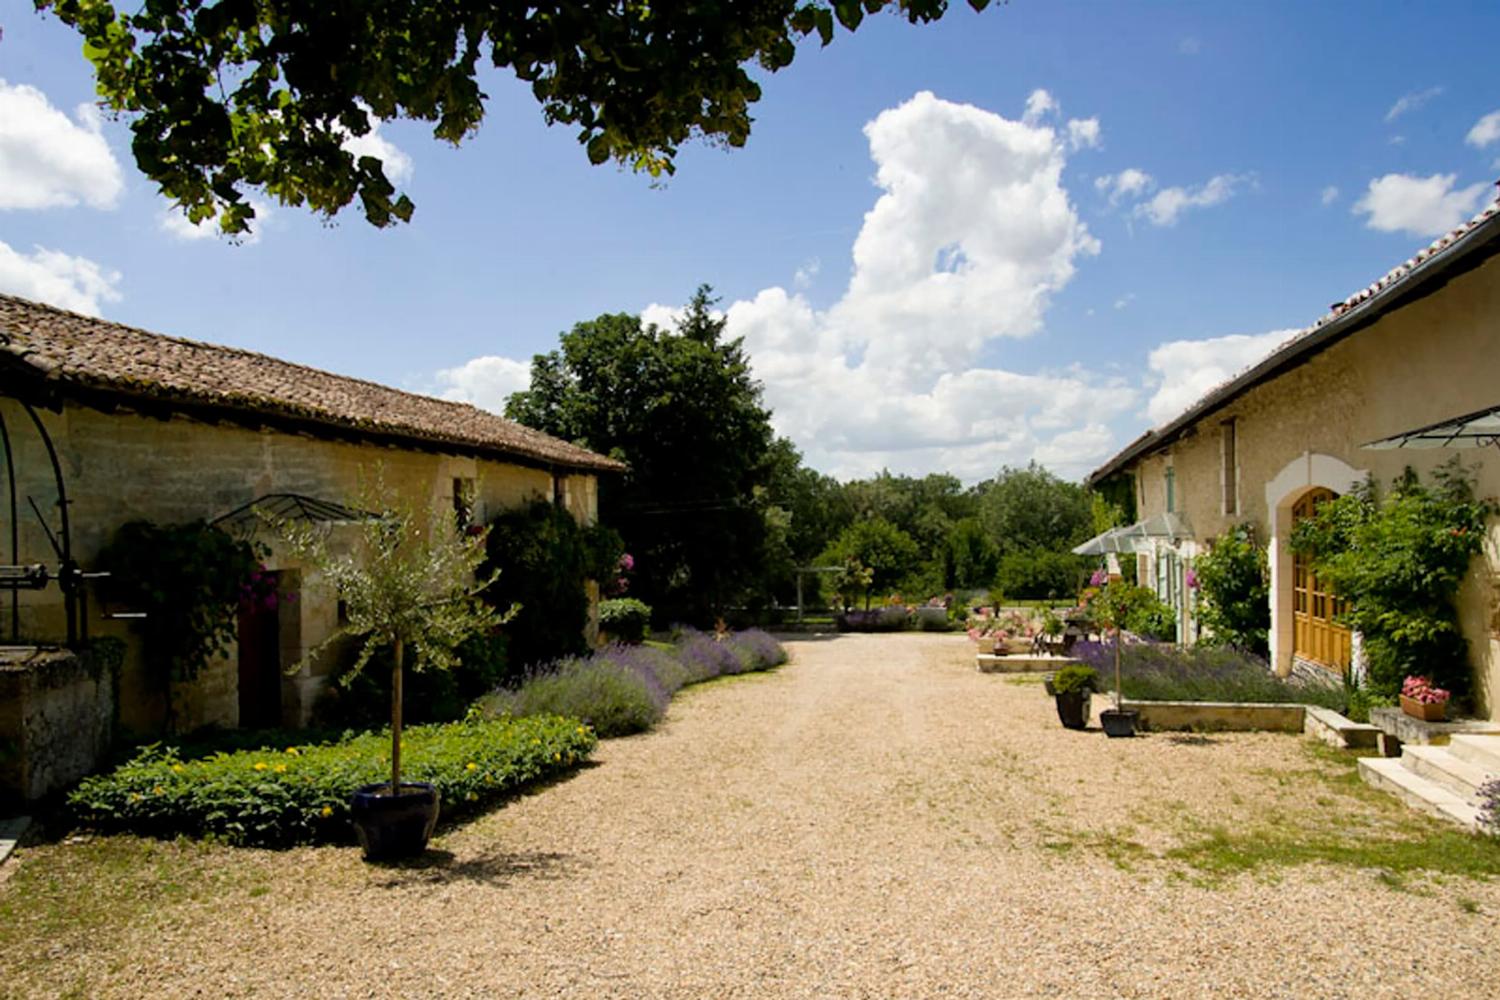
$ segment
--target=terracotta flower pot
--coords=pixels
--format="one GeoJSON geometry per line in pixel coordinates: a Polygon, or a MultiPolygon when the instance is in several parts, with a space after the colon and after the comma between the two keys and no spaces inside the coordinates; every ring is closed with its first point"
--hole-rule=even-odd
{"type": "Polygon", "coordinates": [[[1415,718],[1425,721],[1440,721],[1445,720],[1448,701],[1434,702],[1422,702],[1404,695],[1400,695],[1400,703],[1404,713],[1415,718]]]}

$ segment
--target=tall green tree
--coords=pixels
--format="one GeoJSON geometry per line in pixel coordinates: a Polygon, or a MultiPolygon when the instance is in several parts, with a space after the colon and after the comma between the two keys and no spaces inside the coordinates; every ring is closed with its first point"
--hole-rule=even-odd
{"type": "Polygon", "coordinates": [[[661,617],[703,622],[743,599],[764,576],[767,536],[766,457],[772,441],[769,417],[740,340],[723,338],[725,319],[715,311],[710,287],[700,286],[675,329],[666,331],[630,314],[608,314],[579,324],[561,336],[560,348],[533,360],[531,389],[512,395],[505,412],[514,420],[624,460],[631,468],[618,480],[606,479],[601,489],[601,518],[619,531],[635,561],[634,595],[650,603],[661,617]]]}
{"type": "MultiPolygon", "coordinates": [[[[709,3],[654,3],[632,0],[512,3],[501,0],[159,0],[118,5],[110,0],[33,0],[80,34],[105,108],[129,116],[137,167],[196,221],[217,217],[226,233],[244,232],[253,216],[246,190],[259,188],[282,202],[331,216],[358,197],[367,220],[378,227],[409,219],[415,206],[391,182],[380,159],[347,151],[347,138],[368,134],[378,118],[431,122],[435,138],[457,145],[481,125],[487,97],[478,79],[489,67],[510,72],[529,87],[548,123],[573,127],[593,164],[611,160],[654,176],[672,173],[678,146],[696,136],[738,148],[751,130],[750,107],[762,94],[750,67],[770,73],[792,64],[798,40],[815,35],[827,46],[839,25],[853,32],[867,14],[891,8],[913,24],[943,17],[948,0],[719,0],[709,3]]],[[[967,0],[977,10],[989,0],[967,0]]]]}
{"type": "Polygon", "coordinates": [[[820,557],[819,561],[827,565],[843,565],[856,563],[870,572],[865,596],[868,608],[870,591],[882,592],[896,585],[911,572],[919,557],[919,549],[915,541],[904,531],[882,518],[876,517],[856,521],[844,530],[839,537],[820,557]]]}
{"type": "Polygon", "coordinates": [[[1025,468],[1004,467],[995,479],[980,486],[980,519],[992,539],[1006,553],[1031,549],[1065,552],[1093,535],[1093,516],[1090,494],[1080,485],[1064,481],[1033,461],[1025,468]]]}

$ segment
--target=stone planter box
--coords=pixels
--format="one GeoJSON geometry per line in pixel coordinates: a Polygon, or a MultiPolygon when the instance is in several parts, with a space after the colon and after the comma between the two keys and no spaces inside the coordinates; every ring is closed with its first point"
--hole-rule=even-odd
{"type": "Polygon", "coordinates": [[[66,650],[3,646],[0,650],[0,800],[34,801],[91,773],[108,754],[113,736],[114,710],[113,676],[107,671],[66,650]]]}
{"type": "Polygon", "coordinates": [[[1150,730],[1190,730],[1303,732],[1305,705],[1293,703],[1228,703],[1172,701],[1139,701],[1125,700],[1123,708],[1139,711],[1139,728],[1150,730]]]}

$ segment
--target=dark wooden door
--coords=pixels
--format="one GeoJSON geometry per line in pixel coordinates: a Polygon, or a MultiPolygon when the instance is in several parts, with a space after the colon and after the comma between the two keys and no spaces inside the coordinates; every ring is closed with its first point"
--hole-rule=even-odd
{"type": "Polygon", "coordinates": [[[241,728],[273,728],[281,725],[281,684],[282,678],[278,602],[272,590],[272,596],[249,598],[242,601],[239,610],[238,635],[238,693],[240,724],[241,728]]]}

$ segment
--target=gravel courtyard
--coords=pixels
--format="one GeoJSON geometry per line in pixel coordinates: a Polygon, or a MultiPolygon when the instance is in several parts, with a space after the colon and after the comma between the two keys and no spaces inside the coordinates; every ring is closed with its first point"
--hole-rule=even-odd
{"type": "Polygon", "coordinates": [[[907,634],[792,640],[789,666],[684,691],[654,734],[603,743],[593,766],[438,838],[424,864],[395,868],[363,865],[354,849],[242,850],[210,845],[92,837],[27,848],[0,873],[0,996],[167,997],[1076,997],[1493,997],[1500,969],[1500,882],[1456,872],[1402,872],[1349,852],[1368,840],[1393,857],[1454,835],[1359,787],[1347,762],[1291,735],[1156,734],[1125,742],[1064,730],[1036,682],[975,672],[971,645],[959,636],[907,634]]]}

